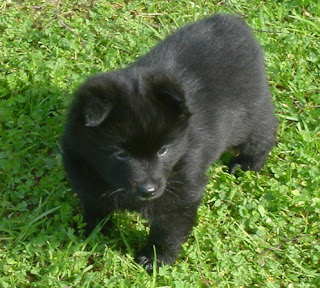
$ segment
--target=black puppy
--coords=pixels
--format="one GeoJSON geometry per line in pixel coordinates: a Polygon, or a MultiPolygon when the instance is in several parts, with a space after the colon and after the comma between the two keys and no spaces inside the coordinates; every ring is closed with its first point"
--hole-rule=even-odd
{"type": "Polygon", "coordinates": [[[219,158],[222,153],[231,148],[237,148],[239,155],[232,161],[230,168],[233,173],[236,167],[258,171],[275,142],[276,123],[265,73],[263,55],[259,45],[252,35],[249,27],[240,19],[231,15],[215,15],[179,30],[159,44],[146,55],[127,68],[94,76],[79,88],[70,111],[63,140],[63,159],[72,188],[76,191],[84,207],[84,218],[87,224],[87,232],[90,233],[98,221],[117,209],[138,211],[149,220],[151,227],[148,243],[136,256],[136,261],[152,271],[155,246],[158,263],[169,264],[175,260],[195,221],[197,210],[206,182],[205,173],[211,163],[219,158]]]}

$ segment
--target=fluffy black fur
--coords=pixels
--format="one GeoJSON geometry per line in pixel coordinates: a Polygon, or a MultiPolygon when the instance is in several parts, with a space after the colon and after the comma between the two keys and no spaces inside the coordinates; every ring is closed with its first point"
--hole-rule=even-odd
{"type": "Polygon", "coordinates": [[[63,159],[72,188],[76,191],[84,207],[84,218],[87,223],[87,232],[90,233],[98,221],[117,209],[138,211],[149,220],[151,228],[148,243],[136,256],[136,261],[148,269],[152,269],[155,245],[158,263],[170,264],[175,260],[195,221],[197,210],[206,182],[205,173],[211,163],[218,159],[223,152],[236,147],[240,154],[230,164],[231,173],[239,166],[245,170],[259,170],[275,141],[276,122],[265,73],[263,55],[259,45],[252,35],[250,28],[239,17],[218,14],[178,30],[129,67],[116,71],[93,76],[78,89],[70,111],[63,140],[63,159]]]}

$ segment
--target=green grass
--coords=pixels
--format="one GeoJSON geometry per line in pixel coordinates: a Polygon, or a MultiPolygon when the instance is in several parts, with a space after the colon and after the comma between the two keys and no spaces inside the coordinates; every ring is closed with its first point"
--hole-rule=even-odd
{"type": "Polygon", "coordinates": [[[0,287],[176,287],[320,287],[320,55],[320,4],[312,0],[280,1],[149,1],[145,0],[137,1],[60,1],[58,13],[56,1],[13,1],[5,0],[0,3],[0,267],[0,287]],[[175,265],[165,266],[150,276],[132,260],[134,251],[142,246],[147,234],[146,222],[135,215],[118,214],[113,217],[117,228],[108,237],[95,232],[88,240],[74,231],[83,227],[79,204],[67,183],[63,169],[59,144],[68,107],[75,87],[90,74],[123,67],[145,53],[171,31],[187,23],[218,11],[242,13],[253,28],[269,32],[256,31],[256,35],[265,50],[267,69],[279,123],[278,142],[260,173],[246,172],[236,178],[226,173],[225,167],[220,163],[213,164],[209,172],[210,179],[199,211],[198,222],[175,265]]]}

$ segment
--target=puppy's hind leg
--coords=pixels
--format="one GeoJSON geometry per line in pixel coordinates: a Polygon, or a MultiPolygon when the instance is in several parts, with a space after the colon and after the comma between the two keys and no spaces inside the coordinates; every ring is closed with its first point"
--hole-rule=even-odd
{"type": "Polygon", "coordinates": [[[245,142],[238,146],[237,148],[240,152],[239,155],[232,160],[229,165],[229,172],[236,175],[237,168],[241,168],[244,171],[250,170],[257,171],[262,167],[264,163],[267,156],[275,143],[277,122],[272,114],[270,117],[266,122],[261,122],[261,124],[256,126],[251,133],[245,142]]]}

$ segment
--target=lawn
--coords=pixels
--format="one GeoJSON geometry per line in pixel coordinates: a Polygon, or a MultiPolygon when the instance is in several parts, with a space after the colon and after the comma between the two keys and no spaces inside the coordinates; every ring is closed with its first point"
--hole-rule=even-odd
{"type": "Polygon", "coordinates": [[[306,0],[286,1],[210,1],[206,0],[154,1],[141,0],[89,1],[39,1],[2,0],[0,4],[0,250],[0,288],[47,287],[176,287],[320,287],[320,6],[319,1],[306,0]],[[134,214],[118,213],[113,218],[116,228],[104,237],[98,230],[86,239],[82,233],[84,225],[78,200],[68,185],[61,160],[60,140],[73,91],[89,75],[97,72],[117,69],[132,62],[177,28],[216,12],[237,13],[248,22],[264,49],[269,80],[279,124],[277,142],[261,172],[241,172],[238,178],[228,174],[222,160],[212,165],[208,173],[210,179],[198,214],[198,222],[174,265],[162,267],[150,275],[132,261],[134,252],[142,246],[148,233],[147,221],[134,214]]]}

